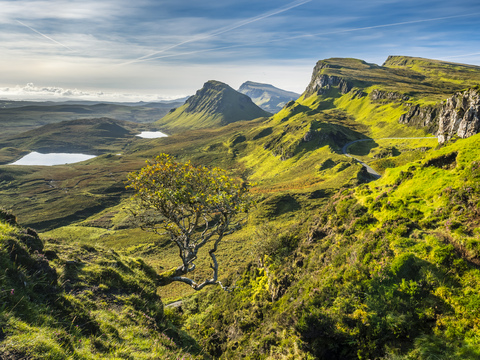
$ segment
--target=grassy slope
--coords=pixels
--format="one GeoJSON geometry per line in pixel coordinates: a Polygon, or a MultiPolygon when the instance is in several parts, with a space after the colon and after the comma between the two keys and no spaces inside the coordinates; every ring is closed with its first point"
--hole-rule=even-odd
{"type": "Polygon", "coordinates": [[[194,341],[176,329],[168,315],[164,314],[163,305],[156,292],[156,272],[140,259],[121,255],[111,250],[86,245],[64,244],[51,240],[45,246],[33,230],[26,230],[17,226],[3,211],[0,216],[0,357],[4,359],[125,359],[204,359],[194,341]]]}
{"type": "Polygon", "coordinates": [[[257,118],[268,116],[270,114],[255,105],[248,97],[234,90],[227,85],[216,81],[210,81],[182,106],[172,111],[155,123],[162,128],[172,132],[206,128],[212,128],[226,125],[230,123],[242,120],[251,120],[257,118]]]}
{"type": "MultiPolygon", "coordinates": [[[[250,215],[250,225],[227,238],[218,255],[222,265],[221,274],[224,278],[238,269],[238,264],[250,261],[257,241],[252,237],[257,225],[266,222],[290,223],[297,218],[300,208],[305,211],[322,205],[328,196],[340,184],[356,184],[361,167],[333,150],[330,145],[338,148],[328,136],[334,135],[348,139],[354,139],[359,134],[339,125],[334,126],[324,123],[320,126],[317,121],[312,121],[319,132],[310,142],[301,141],[309,127],[303,124],[299,126],[295,118],[270,131],[275,125],[270,122],[243,122],[232,124],[224,128],[213,130],[201,130],[160,140],[164,150],[175,155],[181,160],[191,160],[195,163],[205,164],[215,164],[231,170],[237,176],[247,176],[258,185],[252,190],[258,201],[257,207],[250,215]],[[284,141],[288,141],[290,158],[286,159],[277,153],[284,141]],[[271,149],[263,149],[266,142],[272,143],[271,149]],[[280,135],[284,132],[289,132],[290,137],[284,138],[280,135]],[[316,174],[312,177],[312,168],[317,168],[316,174]]],[[[151,246],[156,243],[163,243],[163,239],[139,231],[126,210],[127,202],[122,205],[105,210],[81,223],[53,230],[45,234],[67,241],[81,241],[85,243],[97,243],[120,250],[124,250],[144,257],[158,270],[170,268],[178,263],[177,248],[170,246],[162,246],[159,250],[151,246]]],[[[193,292],[187,285],[173,285],[162,291],[162,295],[170,299],[193,292]]],[[[194,276],[202,277],[209,274],[208,255],[204,254],[199,258],[199,266],[194,276]]],[[[155,155],[155,149],[149,143],[148,146],[139,145],[135,150],[136,156],[150,157],[155,155]]]]}
{"type": "Polygon", "coordinates": [[[165,115],[172,108],[181,104],[179,103],[164,104],[139,106],[129,106],[114,104],[80,105],[75,105],[27,106],[0,109],[0,122],[2,125],[2,131],[0,138],[10,137],[39,127],[44,125],[82,118],[91,118],[108,117],[126,121],[130,121],[140,123],[152,123],[159,118],[165,115]]]}
{"type": "Polygon", "coordinates": [[[316,220],[279,233],[269,229],[262,233],[264,245],[257,250],[257,262],[248,266],[232,294],[212,290],[210,297],[217,299],[217,306],[207,308],[202,296],[193,297],[184,307],[189,315],[184,327],[197,334],[199,341],[207,334],[220,340],[206,345],[210,352],[228,358],[293,358],[297,359],[326,358],[348,359],[388,357],[398,359],[475,359],[479,357],[479,322],[480,260],[478,203],[480,199],[480,152],[477,147],[478,135],[437,150],[431,150],[423,160],[387,171],[382,180],[338,193],[325,208],[318,211],[316,220]]]}

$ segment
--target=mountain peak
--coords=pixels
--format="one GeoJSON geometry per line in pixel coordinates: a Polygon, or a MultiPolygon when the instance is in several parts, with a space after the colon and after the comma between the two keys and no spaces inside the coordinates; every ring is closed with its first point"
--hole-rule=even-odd
{"type": "Polygon", "coordinates": [[[166,129],[174,130],[195,129],[222,126],[241,120],[250,120],[271,115],[254,104],[249,97],[236,91],[228,85],[219,81],[211,80],[205,83],[203,87],[187,100],[184,105],[172,111],[156,123],[166,129]]]}
{"type": "Polygon", "coordinates": [[[295,100],[301,95],[296,93],[280,89],[268,84],[259,83],[251,81],[247,81],[241,85],[238,91],[250,97],[256,105],[269,112],[275,113],[281,110],[286,103],[292,100],[295,100]]]}

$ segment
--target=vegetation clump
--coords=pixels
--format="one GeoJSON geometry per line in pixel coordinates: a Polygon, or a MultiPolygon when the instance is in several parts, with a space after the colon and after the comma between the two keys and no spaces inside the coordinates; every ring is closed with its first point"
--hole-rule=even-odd
{"type": "Polygon", "coordinates": [[[160,277],[160,285],[165,285],[175,281],[184,282],[197,291],[208,285],[218,284],[218,263],[215,252],[223,238],[236,230],[241,224],[234,218],[238,213],[247,211],[251,203],[247,195],[249,184],[228,176],[224,170],[217,168],[195,167],[190,162],[184,163],[177,163],[170,155],[162,154],[138,172],[129,174],[129,186],[135,190],[139,208],[142,212],[137,213],[143,227],[155,231],[164,230],[169,234],[171,242],[175,244],[178,248],[182,264],[176,268],[164,273],[160,277]],[[195,261],[199,251],[208,244],[209,248],[208,253],[212,262],[211,267],[213,271],[212,278],[199,283],[184,276],[196,269],[195,261]],[[160,223],[157,217],[152,216],[152,211],[157,215],[161,216],[160,223]]]}

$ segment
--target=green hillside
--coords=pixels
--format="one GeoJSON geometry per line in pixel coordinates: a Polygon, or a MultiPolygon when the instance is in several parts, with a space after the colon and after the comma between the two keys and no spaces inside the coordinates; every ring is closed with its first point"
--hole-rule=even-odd
{"type": "Polygon", "coordinates": [[[130,105],[117,103],[78,103],[74,102],[70,103],[40,102],[12,101],[0,100],[0,122],[2,125],[2,131],[0,134],[0,139],[13,136],[48,124],[55,124],[64,121],[69,121],[88,118],[90,119],[106,117],[126,121],[141,123],[152,123],[169,112],[173,108],[181,105],[183,102],[147,103],[138,103],[130,105]]]}
{"type": "Polygon", "coordinates": [[[34,230],[18,227],[12,215],[0,210],[0,358],[5,359],[157,359],[203,359],[199,348],[194,341],[175,327],[172,322],[173,318],[166,313],[161,300],[156,293],[157,273],[141,259],[123,256],[114,251],[85,245],[65,244],[54,241],[43,243],[34,230]]]}
{"type": "Polygon", "coordinates": [[[214,290],[210,296],[197,295],[186,303],[186,328],[197,333],[197,339],[203,339],[207,333],[219,340],[208,344],[211,353],[221,355],[224,359],[247,357],[256,354],[254,358],[337,359],[375,358],[416,359],[476,359],[480,356],[479,331],[480,250],[478,240],[480,188],[479,184],[480,154],[477,144],[480,139],[479,135],[428,153],[425,159],[388,171],[382,179],[353,189],[338,192],[325,207],[315,212],[315,219],[298,228],[292,227],[281,232],[261,232],[263,246],[258,249],[255,261],[245,266],[237,291],[232,294],[214,290]],[[206,307],[209,298],[218,299],[216,307],[206,307]]]}
{"type": "MultiPolygon", "coordinates": [[[[24,151],[53,152],[65,152],[69,153],[82,152],[86,152],[90,154],[99,154],[120,149],[140,131],[148,128],[147,126],[135,123],[107,118],[96,118],[92,119],[82,119],[62,122],[54,124],[48,124],[33,130],[27,131],[12,137],[0,140],[0,148],[13,148],[17,147],[24,151]]],[[[0,155],[5,151],[0,150],[0,155]]]]}
{"type": "MultiPolygon", "coordinates": [[[[58,291],[80,297],[92,288],[87,306],[99,310],[97,291],[109,313],[99,313],[98,321],[108,320],[111,327],[134,327],[129,338],[122,329],[116,339],[110,327],[102,345],[109,350],[121,343],[138,358],[185,358],[265,359],[476,359],[480,356],[478,298],[480,280],[478,234],[480,190],[478,186],[479,134],[462,140],[454,137],[442,146],[431,134],[431,127],[401,123],[401,117],[416,106],[435,105],[480,82],[479,67],[415,58],[394,56],[381,66],[354,59],[327,59],[318,62],[304,93],[273,116],[251,115],[238,111],[239,95],[220,82],[210,82],[191,99],[155,124],[175,134],[161,139],[141,139],[133,136],[134,128],[119,122],[105,124],[92,122],[80,132],[96,140],[84,142],[107,153],[83,163],[49,167],[20,167],[0,166],[0,205],[17,214],[19,223],[40,229],[46,251],[53,251],[60,260],[48,261],[60,278],[72,260],[83,264],[73,280],[81,289],[72,293],[66,284],[56,286],[58,291]],[[222,283],[235,287],[230,293],[214,287],[197,293],[185,284],[174,284],[156,289],[164,304],[182,298],[181,308],[164,310],[160,302],[152,301],[159,313],[143,313],[158,320],[149,330],[156,333],[139,345],[141,321],[134,317],[123,320],[125,301],[111,297],[132,290],[130,284],[141,283],[147,297],[156,286],[155,275],[178,265],[178,249],[164,236],[142,231],[130,212],[131,204],[124,183],[127,173],[141,169],[146,160],[164,152],[195,165],[220,166],[232,174],[257,184],[251,189],[257,205],[249,214],[247,224],[223,240],[217,254],[222,283]],[[96,288],[97,272],[111,274],[119,288],[106,295],[96,288]],[[356,160],[343,154],[344,146],[350,154],[370,165],[383,176],[375,181],[356,160]],[[169,347],[158,338],[162,332],[174,340],[169,347]],[[139,259],[147,266],[137,269],[139,259]],[[159,342],[170,350],[155,347],[159,342]]],[[[53,139],[73,146],[82,142],[82,138],[56,137],[53,129],[6,144],[0,152],[5,159],[16,157],[26,149],[53,139]]],[[[83,349],[59,343],[60,357],[94,354],[92,358],[122,358],[121,354],[91,347],[83,349]]],[[[194,277],[204,279],[210,272],[209,254],[199,254],[194,277]]],[[[9,337],[0,338],[0,347],[5,345],[5,354],[30,354],[17,343],[5,341],[14,335],[3,330],[9,337]]],[[[5,225],[5,236],[14,240],[23,230],[16,225],[5,225]]],[[[33,313],[28,326],[44,327],[40,313],[33,313]]],[[[93,343],[93,334],[82,333],[82,342],[93,343]]],[[[8,273],[0,277],[0,281],[16,282],[8,273]]],[[[32,297],[33,301],[48,304],[49,299],[32,297]]],[[[149,301],[134,304],[147,307],[149,301]]]]}
{"type": "Polygon", "coordinates": [[[218,81],[211,81],[205,83],[202,89],[198,90],[196,94],[188,99],[181,107],[172,110],[162,118],[155,123],[162,128],[175,132],[182,130],[188,130],[223,126],[241,120],[250,120],[271,115],[253,103],[249,97],[234,90],[229,86],[218,81]]]}

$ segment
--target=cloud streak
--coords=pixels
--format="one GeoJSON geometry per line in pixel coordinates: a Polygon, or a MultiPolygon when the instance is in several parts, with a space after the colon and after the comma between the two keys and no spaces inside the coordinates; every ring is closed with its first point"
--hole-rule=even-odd
{"type": "Polygon", "coordinates": [[[282,13],[307,3],[313,0],[297,0],[285,6],[276,9],[266,13],[256,16],[237,23],[229,27],[224,28],[199,36],[190,39],[176,44],[163,49],[144,56],[140,57],[136,59],[119,64],[120,66],[148,60],[153,56],[160,54],[186,44],[193,43],[210,38],[221,35],[239,28],[247,25],[282,13]]]}
{"type": "Polygon", "coordinates": [[[67,49],[73,52],[76,52],[73,49],[63,44],[44,34],[40,32],[26,24],[18,20],[15,21],[17,22],[23,26],[40,35],[50,41],[67,49]]]}
{"type": "MultiPolygon", "coordinates": [[[[480,14],[480,13],[469,13],[471,14],[456,15],[452,16],[424,19],[415,20],[385,24],[339,30],[326,32],[303,34],[275,39],[253,42],[222,47],[197,50],[187,52],[151,57],[155,54],[149,54],[150,57],[145,56],[128,63],[148,61],[169,58],[178,57],[196,54],[244,47],[249,46],[262,45],[277,42],[282,42],[288,40],[292,40],[304,38],[333,35],[352,32],[392,27],[422,23],[439,21],[467,17],[476,16],[480,14]]],[[[476,55],[475,53],[470,55],[476,55]]]]}

